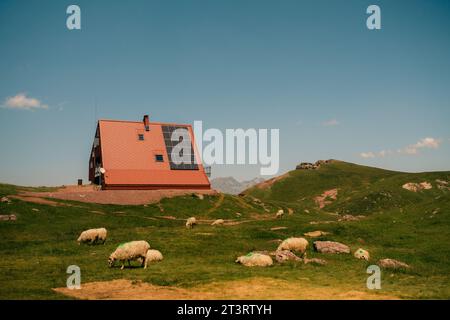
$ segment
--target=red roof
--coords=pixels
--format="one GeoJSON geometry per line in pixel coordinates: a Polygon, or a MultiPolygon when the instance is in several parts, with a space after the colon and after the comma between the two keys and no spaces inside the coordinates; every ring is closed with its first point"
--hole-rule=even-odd
{"type": "Polygon", "coordinates": [[[106,171],[104,175],[104,183],[106,188],[116,186],[128,186],[162,188],[209,188],[210,184],[203,167],[200,163],[191,125],[149,122],[150,130],[146,131],[143,122],[108,120],[100,120],[99,125],[102,166],[106,171]],[[189,133],[198,165],[198,170],[171,170],[162,129],[163,125],[187,127],[189,133]],[[156,154],[163,155],[163,162],[157,162],[155,158],[156,154]],[[144,137],[143,142],[137,138],[141,133],[144,137]]]}

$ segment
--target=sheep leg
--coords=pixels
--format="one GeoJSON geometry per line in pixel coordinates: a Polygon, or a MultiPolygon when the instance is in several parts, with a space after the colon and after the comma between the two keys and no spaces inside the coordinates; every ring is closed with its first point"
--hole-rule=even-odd
{"type": "Polygon", "coordinates": [[[121,270],[125,269],[124,268],[124,264],[125,266],[123,259],[121,262],[122,266],[121,264],[121,270]]]}

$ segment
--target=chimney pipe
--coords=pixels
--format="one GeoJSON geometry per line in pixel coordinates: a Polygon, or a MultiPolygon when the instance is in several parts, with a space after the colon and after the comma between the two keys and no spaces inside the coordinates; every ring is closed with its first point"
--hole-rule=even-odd
{"type": "Polygon", "coordinates": [[[144,115],[143,120],[144,126],[146,131],[149,131],[150,130],[149,123],[149,117],[148,115],[144,115]]]}

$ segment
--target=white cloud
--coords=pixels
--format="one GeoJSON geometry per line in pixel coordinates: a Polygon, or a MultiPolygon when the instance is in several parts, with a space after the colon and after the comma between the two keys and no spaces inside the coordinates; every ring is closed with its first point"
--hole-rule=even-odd
{"type": "Polygon", "coordinates": [[[399,150],[398,152],[402,154],[415,155],[419,153],[419,149],[428,148],[435,149],[439,148],[441,141],[437,139],[431,137],[427,137],[420,140],[416,143],[399,150]]]}
{"type": "Polygon", "coordinates": [[[366,152],[360,153],[360,157],[365,158],[370,158],[385,157],[396,153],[406,155],[417,155],[420,153],[420,149],[426,149],[424,148],[433,149],[438,149],[441,143],[441,139],[436,139],[431,137],[427,137],[420,140],[416,143],[397,150],[396,152],[389,150],[383,150],[377,153],[371,152],[366,152]]]}
{"type": "Polygon", "coordinates": [[[12,109],[21,110],[47,109],[49,108],[48,105],[44,104],[39,100],[35,98],[29,97],[27,97],[25,93],[20,93],[12,97],[7,98],[4,103],[4,107],[12,109]]]}
{"type": "Polygon", "coordinates": [[[321,124],[324,126],[336,126],[340,124],[336,119],[332,119],[327,121],[326,121],[321,124]]]}
{"type": "Polygon", "coordinates": [[[360,156],[363,158],[374,158],[376,157],[374,153],[372,152],[363,152],[359,154],[361,155],[360,156]]]}

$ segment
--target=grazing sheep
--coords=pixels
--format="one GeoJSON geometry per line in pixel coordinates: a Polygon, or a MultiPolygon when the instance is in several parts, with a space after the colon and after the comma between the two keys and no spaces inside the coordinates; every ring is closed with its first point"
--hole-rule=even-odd
{"type": "Polygon", "coordinates": [[[196,219],[195,217],[191,217],[187,219],[186,224],[186,228],[194,228],[192,227],[198,223],[196,223],[196,219]]]}
{"type": "Polygon", "coordinates": [[[218,219],[214,221],[211,225],[222,225],[224,224],[224,220],[222,219],[218,219]]]}
{"type": "Polygon", "coordinates": [[[360,248],[354,252],[354,257],[358,259],[369,261],[370,257],[369,252],[363,249],[360,248]]]}
{"type": "Polygon", "coordinates": [[[276,218],[279,219],[281,219],[282,218],[284,214],[284,210],[282,209],[280,209],[276,214],[276,218]]]}
{"type": "Polygon", "coordinates": [[[159,261],[163,260],[163,256],[161,252],[157,250],[153,250],[151,249],[147,251],[145,260],[144,269],[146,269],[149,262],[155,261],[159,261]]]}
{"type": "Polygon", "coordinates": [[[303,238],[296,238],[292,237],[285,240],[278,246],[277,251],[289,250],[290,251],[296,251],[302,254],[302,255],[305,254],[308,244],[309,244],[307,240],[303,238]]]}
{"type": "Polygon", "coordinates": [[[90,229],[82,232],[77,240],[78,244],[84,243],[88,243],[93,244],[100,243],[104,244],[106,240],[107,234],[107,230],[104,228],[100,228],[96,229],[90,229]]]}
{"type": "Polygon", "coordinates": [[[243,265],[249,267],[258,266],[262,267],[269,266],[273,265],[273,261],[272,258],[268,255],[263,254],[259,253],[250,253],[245,256],[241,256],[237,258],[235,262],[243,265]]]}
{"type": "Polygon", "coordinates": [[[151,246],[145,241],[132,241],[126,243],[120,244],[117,248],[109,257],[108,261],[109,267],[113,266],[116,260],[120,261],[122,265],[121,264],[121,269],[124,269],[124,262],[127,261],[129,266],[131,260],[136,260],[141,259],[141,265],[143,265],[146,259],[147,253],[151,246]]]}

